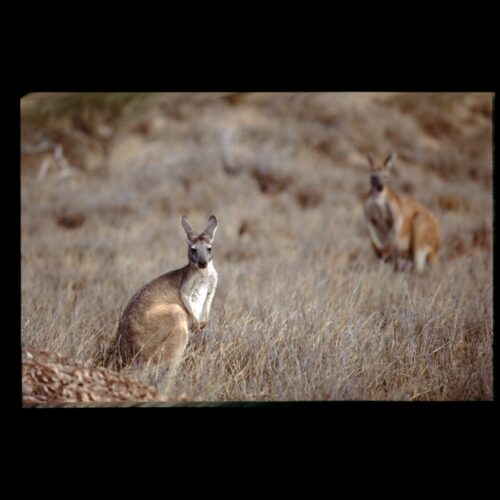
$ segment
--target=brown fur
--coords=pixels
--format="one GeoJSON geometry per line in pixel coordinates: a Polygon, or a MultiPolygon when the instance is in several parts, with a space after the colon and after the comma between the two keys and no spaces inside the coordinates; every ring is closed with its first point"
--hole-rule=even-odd
{"type": "Polygon", "coordinates": [[[369,157],[372,177],[378,177],[383,189],[377,189],[374,185],[364,198],[365,219],[375,233],[376,239],[371,233],[372,245],[378,258],[390,259],[395,261],[396,265],[400,257],[413,261],[420,272],[423,268],[423,257],[418,253],[428,251],[424,261],[433,263],[437,261],[441,240],[439,224],[435,216],[429,209],[408,196],[397,194],[388,183],[388,169],[394,160],[394,155],[390,155],[383,164],[377,164],[369,157]],[[388,213],[383,213],[384,208],[388,213]]]}
{"type": "Polygon", "coordinates": [[[165,274],[148,283],[134,295],[125,309],[120,320],[117,332],[117,341],[122,364],[127,364],[135,359],[140,362],[151,360],[156,363],[177,357],[184,349],[187,343],[189,330],[192,320],[182,301],[179,291],[180,284],[189,271],[189,264],[183,268],[165,274]]]}

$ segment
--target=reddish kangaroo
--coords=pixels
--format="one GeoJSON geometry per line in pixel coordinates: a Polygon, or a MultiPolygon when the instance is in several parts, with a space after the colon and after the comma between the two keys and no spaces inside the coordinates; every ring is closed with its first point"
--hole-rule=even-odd
{"type": "Polygon", "coordinates": [[[421,273],[424,269],[427,262],[433,263],[437,262],[441,239],[439,224],[434,214],[420,203],[407,196],[397,194],[389,184],[389,171],[394,165],[397,156],[393,151],[383,163],[376,162],[371,155],[368,155],[370,169],[371,189],[364,199],[364,214],[373,248],[378,257],[385,260],[393,260],[397,269],[399,256],[411,260],[417,272],[421,273]]]}

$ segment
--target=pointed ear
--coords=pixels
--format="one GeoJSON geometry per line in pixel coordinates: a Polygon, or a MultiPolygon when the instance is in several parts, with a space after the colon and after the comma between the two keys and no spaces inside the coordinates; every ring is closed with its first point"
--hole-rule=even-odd
{"type": "Polygon", "coordinates": [[[397,155],[395,151],[391,151],[391,152],[384,162],[385,167],[389,169],[393,167],[395,163],[397,156],[397,155]]]}
{"type": "Polygon", "coordinates": [[[374,164],[374,160],[372,155],[370,154],[368,154],[367,157],[368,162],[371,169],[372,168],[373,170],[374,164]]]}
{"type": "Polygon", "coordinates": [[[182,215],[181,220],[181,224],[187,235],[189,241],[190,239],[190,241],[195,238],[195,234],[191,225],[187,219],[186,215],[182,215]]]}
{"type": "Polygon", "coordinates": [[[212,240],[213,240],[217,227],[218,223],[216,217],[212,214],[209,218],[208,224],[202,234],[204,235],[208,235],[211,241],[212,240]]]}

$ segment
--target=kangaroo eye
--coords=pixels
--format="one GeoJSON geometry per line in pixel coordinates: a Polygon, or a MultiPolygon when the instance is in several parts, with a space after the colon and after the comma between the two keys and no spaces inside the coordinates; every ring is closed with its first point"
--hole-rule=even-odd
{"type": "Polygon", "coordinates": [[[212,247],[207,247],[207,249],[210,253],[212,249],[212,247]]]}
{"type": "Polygon", "coordinates": [[[197,251],[196,248],[196,247],[191,247],[191,249],[194,253],[195,252],[197,251]]]}

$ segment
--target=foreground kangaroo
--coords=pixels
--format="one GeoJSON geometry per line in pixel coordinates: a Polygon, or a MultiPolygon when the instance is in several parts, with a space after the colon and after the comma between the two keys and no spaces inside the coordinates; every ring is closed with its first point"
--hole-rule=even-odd
{"type": "Polygon", "coordinates": [[[158,363],[165,361],[179,360],[187,344],[189,331],[200,331],[207,323],[217,283],[217,274],[212,261],[212,244],[217,226],[217,219],[213,215],[209,217],[208,225],[202,233],[196,234],[184,214],[181,219],[181,224],[187,234],[189,263],[184,267],[164,274],[146,284],[133,296],[123,312],[117,331],[118,349],[121,359],[119,367],[135,359],[140,362],[152,361],[158,363]]]}
{"type": "Polygon", "coordinates": [[[397,268],[399,256],[412,260],[418,273],[423,271],[427,261],[433,263],[437,261],[440,244],[440,231],[438,221],[429,209],[409,197],[397,194],[389,184],[389,171],[395,162],[396,155],[393,151],[386,159],[384,163],[378,163],[373,160],[372,155],[367,155],[371,170],[371,190],[366,196],[364,202],[364,213],[373,247],[377,256],[385,260],[394,260],[397,268]]]}

